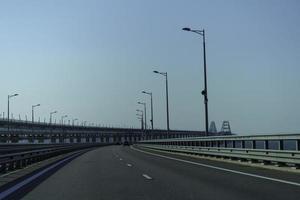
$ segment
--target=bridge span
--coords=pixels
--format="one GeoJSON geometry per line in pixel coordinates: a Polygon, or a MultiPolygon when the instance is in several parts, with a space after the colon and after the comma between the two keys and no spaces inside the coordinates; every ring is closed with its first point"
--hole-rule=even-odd
{"type": "MultiPolygon", "coordinates": [[[[128,141],[132,143],[142,140],[155,139],[170,138],[181,137],[202,136],[206,134],[202,131],[176,130],[170,130],[168,135],[166,130],[156,129],[152,130],[152,129],[145,130],[132,128],[114,128],[90,126],[79,126],[55,124],[31,122],[18,120],[11,120],[9,124],[7,120],[0,120],[0,143],[92,143],[115,143],[128,141]]],[[[219,133],[211,133],[211,135],[216,135],[219,133]]]]}

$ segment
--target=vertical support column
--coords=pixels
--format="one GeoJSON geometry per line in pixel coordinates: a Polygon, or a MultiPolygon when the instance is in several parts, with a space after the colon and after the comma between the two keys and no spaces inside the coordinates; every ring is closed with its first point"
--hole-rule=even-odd
{"type": "Polygon", "coordinates": [[[296,151],[300,151],[300,140],[296,140],[296,151]]]}
{"type": "Polygon", "coordinates": [[[59,135],[59,143],[64,143],[64,136],[60,134],[59,135]]]}
{"type": "Polygon", "coordinates": [[[284,149],[283,140],[279,140],[279,150],[283,150],[284,149]]]}
{"type": "Polygon", "coordinates": [[[227,148],[227,140],[224,140],[224,147],[227,148]]]}
{"type": "Polygon", "coordinates": [[[75,143],[80,143],[81,141],[81,135],[82,134],[78,133],[76,135],[75,133],[74,140],[75,143]]]}
{"type": "Polygon", "coordinates": [[[51,142],[52,143],[56,143],[56,138],[54,134],[50,135],[51,140],[50,138],[51,142]]]}
{"type": "Polygon", "coordinates": [[[252,149],[256,149],[256,141],[254,140],[252,140],[252,149]]]}
{"type": "Polygon", "coordinates": [[[205,147],[208,147],[209,145],[208,141],[205,141],[205,147]]]}
{"type": "Polygon", "coordinates": [[[243,139],[241,142],[241,148],[245,148],[245,141],[243,139]]]}
{"type": "Polygon", "coordinates": [[[264,142],[264,149],[269,149],[269,142],[270,141],[266,140],[264,142]]]}
{"type": "Polygon", "coordinates": [[[236,141],[233,140],[232,143],[232,148],[235,148],[236,146],[236,141]]]}

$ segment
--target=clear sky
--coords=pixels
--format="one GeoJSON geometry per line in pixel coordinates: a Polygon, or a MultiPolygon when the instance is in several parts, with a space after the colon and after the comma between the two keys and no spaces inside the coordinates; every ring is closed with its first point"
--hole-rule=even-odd
{"type": "Polygon", "coordinates": [[[170,129],[204,130],[204,106],[201,91],[203,87],[203,58],[202,39],[199,35],[182,31],[183,27],[206,30],[209,112],[209,119],[215,121],[219,131],[222,120],[229,120],[233,132],[242,134],[257,133],[300,133],[300,0],[209,0],[205,1],[193,0],[77,0],[0,0],[0,6],[0,111],[7,113],[7,95],[15,93],[21,94],[11,100],[11,111],[16,119],[20,113],[21,118],[31,114],[31,105],[40,103],[42,107],[36,108],[36,118],[49,119],[49,111],[58,110],[57,119],[66,113],[70,119],[77,118],[81,121],[88,121],[104,125],[127,126],[139,126],[135,110],[142,107],[136,101],[146,101],[148,105],[148,119],[150,119],[150,99],[141,93],[142,90],[152,91],[154,96],[154,127],[165,128],[166,121],[165,102],[165,87],[163,77],[153,73],[153,70],[168,71],[169,80],[170,129]]]}

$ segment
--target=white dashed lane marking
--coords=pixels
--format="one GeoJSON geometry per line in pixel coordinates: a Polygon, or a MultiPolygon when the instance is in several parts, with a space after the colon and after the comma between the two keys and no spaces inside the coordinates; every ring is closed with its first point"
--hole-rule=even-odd
{"type": "Polygon", "coordinates": [[[146,174],[142,174],[143,177],[149,180],[152,180],[152,176],[151,178],[150,176],[146,174]]]}

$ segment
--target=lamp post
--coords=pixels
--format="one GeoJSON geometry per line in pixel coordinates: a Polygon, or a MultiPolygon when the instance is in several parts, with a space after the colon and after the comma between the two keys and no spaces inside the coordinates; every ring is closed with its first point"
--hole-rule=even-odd
{"type": "Polygon", "coordinates": [[[32,105],[32,123],[34,123],[34,108],[40,106],[40,104],[35,104],[37,105],[32,105]]]}
{"type": "Polygon", "coordinates": [[[7,113],[8,117],[7,119],[8,123],[8,130],[9,132],[10,124],[10,117],[9,119],[10,113],[10,98],[20,95],[18,94],[14,94],[12,95],[8,95],[8,115],[7,113]]]}
{"type": "Polygon", "coordinates": [[[77,118],[72,120],[72,124],[74,127],[74,122],[78,120],[77,118]]]}
{"type": "Polygon", "coordinates": [[[207,84],[207,80],[206,63],[206,55],[205,38],[205,31],[204,29],[200,30],[195,30],[188,28],[183,28],[182,30],[186,31],[193,32],[202,36],[203,40],[203,45],[204,69],[204,90],[200,93],[204,96],[205,112],[205,129],[206,127],[205,135],[208,136],[208,97],[207,84]]]}
{"type": "Polygon", "coordinates": [[[68,117],[68,115],[65,115],[61,117],[61,120],[63,126],[64,124],[64,118],[68,117]]]}
{"type": "Polygon", "coordinates": [[[141,128],[143,131],[144,127],[144,118],[143,111],[138,109],[135,111],[142,113],[140,114],[137,113],[136,115],[141,117],[141,128]]]}
{"type": "Polygon", "coordinates": [[[165,76],[166,84],[166,103],[167,119],[167,132],[169,135],[169,129],[170,131],[169,124],[169,109],[168,94],[168,77],[167,72],[152,71],[155,73],[165,76]]]}
{"type": "Polygon", "coordinates": [[[142,115],[136,115],[138,116],[137,119],[139,119],[141,122],[141,128],[142,130],[142,126],[143,120],[141,116],[142,115]]]}
{"type": "Polygon", "coordinates": [[[51,126],[52,120],[52,115],[58,112],[56,111],[52,111],[54,112],[50,112],[50,119],[49,120],[51,126]]]}
{"type": "Polygon", "coordinates": [[[147,120],[146,115],[147,117],[146,112],[146,103],[144,102],[138,102],[138,104],[144,105],[144,115],[145,117],[144,118],[145,124],[145,128],[144,128],[146,132],[147,128],[147,122],[146,118],[147,120]]]}
{"type": "Polygon", "coordinates": [[[142,115],[137,114],[138,118],[141,122],[141,130],[143,130],[143,119],[142,115]]]}
{"type": "Polygon", "coordinates": [[[153,103],[152,92],[150,92],[142,91],[142,93],[149,95],[150,95],[151,99],[151,121],[150,119],[151,123],[151,125],[152,131],[154,129],[153,124],[153,103]]]}

